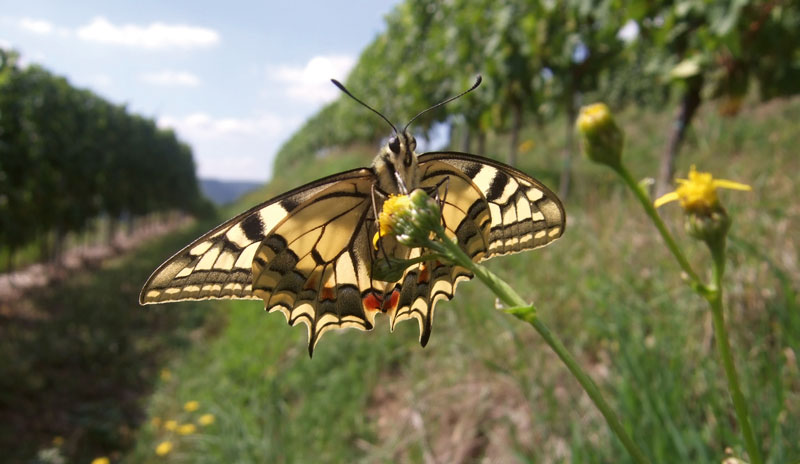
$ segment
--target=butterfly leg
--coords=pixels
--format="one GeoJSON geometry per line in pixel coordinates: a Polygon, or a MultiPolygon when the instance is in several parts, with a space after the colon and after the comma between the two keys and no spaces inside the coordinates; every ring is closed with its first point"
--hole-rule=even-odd
{"type": "MultiPolygon", "coordinates": [[[[429,196],[432,192],[433,199],[438,203],[440,210],[443,210],[445,201],[447,197],[450,177],[446,176],[430,189],[429,196]],[[444,186],[444,192],[440,197],[439,191],[442,186],[444,186]]],[[[442,226],[446,228],[446,227],[443,215],[441,218],[442,226]]]]}
{"type": "Polygon", "coordinates": [[[371,187],[371,197],[373,213],[377,229],[378,239],[376,243],[378,247],[378,251],[388,260],[387,254],[382,242],[381,237],[382,239],[379,221],[380,217],[380,214],[378,206],[378,200],[376,195],[379,195],[385,199],[387,195],[381,191],[377,190],[374,184],[371,187]]]}

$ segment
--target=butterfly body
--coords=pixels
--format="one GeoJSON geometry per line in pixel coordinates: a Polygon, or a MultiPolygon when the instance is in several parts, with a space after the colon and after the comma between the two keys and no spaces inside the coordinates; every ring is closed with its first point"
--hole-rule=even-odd
{"type": "Polygon", "coordinates": [[[457,283],[473,277],[466,269],[436,260],[418,263],[405,270],[400,280],[389,282],[376,279],[372,267],[383,258],[411,259],[420,257],[424,250],[405,247],[390,237],[380,237],[379,244],[373,240],[379,229],[376,217],[388,195],[406,194],[420,187],[440,199],[444,228],[475,261],[543,246],[561,236],[566,221],[562,204],[549,189],[528,175],[509,166],[479,156],[454,152],[415,153],[416,140],[404,130],[395,136],[381,149],[370,167],[343,172],[299,187],[253,208],[224,223],[194,241],[160,266],[147,281],[140,295],[140,304],[215,298],[262,299],[267,310],[283,312],[291,326],[301,322],[308,326],[309,354],[325,331],[336,328],[372,329],[377,313],[387,314],[392,330],[397,322],[412,318],[419,320],[421,345],[427,344],[431,331],[434,306],[439,299],[452,299],[457,283]]]}

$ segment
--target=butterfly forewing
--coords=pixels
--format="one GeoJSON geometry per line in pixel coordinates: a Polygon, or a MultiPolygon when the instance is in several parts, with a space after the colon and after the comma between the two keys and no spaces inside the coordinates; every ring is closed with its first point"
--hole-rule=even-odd
{"type": "Polygon", "coordinates": [[[258,299],[252,292],[252,262],[257,250],[268,233],[289,214],[320,191],[345,180],[373,175],[369,169],[357,169],[327,177],[290,191],[255,207],[214,228],[181,250],[159,267],[146,282],[140,294],[140,304],[147,304],[174,301],[220,298],[258,299]]]}
{"type": "Polygon", "coordinates": [[[491,216],[491,226],[488,238],[488,252],[475,261],[488,259],[495,256],[518,252],[544,246],[563,235],[566,217],[562,204],[555,194],[539,182],[521,171],[496,161],[470,154],[454,152],[432,152],[419,156],[420,167],[433,162],[445,163],[468,176],[483,194],[487,202],[491,216]]]}

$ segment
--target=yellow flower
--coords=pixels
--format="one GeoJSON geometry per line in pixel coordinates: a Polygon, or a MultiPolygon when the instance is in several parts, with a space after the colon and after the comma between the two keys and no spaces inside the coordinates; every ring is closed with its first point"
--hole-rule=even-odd
{"type": "Polygon", "coordinates": [[[163,456],[167,454],[172,450],[173,446],[171,442],[169,441],[163,441],[156,447],[155,452],[158,456],[163,456]]]}
{"type": "Polygon", "coordinates": [[[533,141],[529,139],[527,139],[519,144],[518,148],[518,152],[525,153],[531,150],[534,146],[535,145],[533,141]]]}
{"type": "Polygon", "coordinates": [[[172,376],[172,374],[170,370],[166,368],[165,368],[160,371],[160,376],[161,380],[166,381],[170,380],[172,376]]]}
{"type": "Polygon", "coordinates": [[[411,205],[410,197],[407,195],[397,195],[391,194],[388,199],[384,202],[382,209],[379,215],[379,223],[380,231],[376,232],[373,238],[373,245],[376,250],[378,248],[377,243],[381,237],[391,234],[396,223],[398,214],[402,212],[408,211],[411,205]]]}
{"type": "Polygon", "coordinates": [[[181,435],[189,435],[196,432],[196,426],[193,424],[183,424],[178,427],[177,432],[181,435]]]}
{"type": "Polygon", "coordinates": [[[199,402],[195,401],[189,401],[184,404],[184,410],[188,412],[192,412],[197,410],[199,407],[199,402]]]}
{"type": "Polygon", "coordinates": [[[213,424],[215,420],[215,416],[212,414],[204,414],[198,419],[198,423],[202,426],[207,426],[213,424]]]}
{"type": "Polygon", "coordinates": [[[164,423],[164,427],[166,430],[173,431],[177,428],[177,422],[174,420],[169,420],[164,423]]]}
{"type": "Polygon", "coordinates": [[[110,462],[109,458],[105,457],[97,457],[99,458],[95,458],[91,463],[92,464],[110,464],[110,462]]]}
{"type": "Polygon", "coordinates": [[[153,417],[151,420],[151,424],[154,428],[158,428],[161,426],[162,422],[161,418],[159,417],[153,417]]]}
{"type": "Polygon", "coordinates": [[[62,445],[64,442],[64,438],[61,436],[55,436],[52,440],[52,444],[57,447],[62,445]]]}
{"type": "Polygon", "coordinates": [[[710,173],[696,171],[695,166],[692,165],[688,175],[689,179],[675,179],[679,185],[675,191],[663,195],[653,203],[656,208],[673,201],[678,201],[683,209],[688,213],[707,214],[717,208],[719,204],[716,192],[716,188],[722,188],[745,191],[750,191],[751,187],[745,184],[723,179],[714,179],[710,173]]]}

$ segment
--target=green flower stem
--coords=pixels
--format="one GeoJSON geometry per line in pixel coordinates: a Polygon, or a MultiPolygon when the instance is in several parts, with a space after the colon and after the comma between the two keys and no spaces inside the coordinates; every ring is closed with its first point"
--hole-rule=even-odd
{"type": "Polygon", "coordinates": [[[724,322],[724,316],[722,298],[722,278],[725,266],[725,241],[724,236],[715,242],[708,243],[713,259],[713,286],[708,286],[702,282],[691,266],[655,209],[646,191],[638,184],[624,165],[620,164],[612,167],[622,178],[638,199],[660,233],[666,245],[689,278],[690,285],[709,302],[711,307],[717,348],[722,360],[737,417],[740,424],[745,441],[746,448],[753,464],[761,464],[763,461],[750,424],[746,401],[741,391],[724,322]]]}
{"type": "Polygon", "coordinates": [[[741,390],[736,369],[724,320],[722,280],[725,268],[725,241],[724,237],[719,240],[707,243],[713,259],[713,288],[705,296],[711,306],[715,333],[716,346],[722,360],[736,414],[742,430],[746,448],[752,464],[761,464],[763,460],[750,423],[747,403],[741,390]]]}
{"type": "Polygon", "coordinates": [[[638,184],[624,165],[620,164],[612,167],[622,178],[638,199],[660,233],[667,247],[674,256],[683,270],[688,275],[692,287],[701,292],[706,292],[706,287],[689,263],[664,223],[658,214],[648,194],[641,185],[638,184]]]}
{"type": "Polygon", "coordinates": [[[520,319],[532,325],[565,364],[581,385],[604,417],[614,434],[615,433],[636,463],[642,464],[650,462],[628,434],[617,416],[603,397],[599,388],[580,366],[557,336],[552,333],[548,328],[537,316],[535,307],[525,302],[522,297],[505,282],[485,268],[472,261],[460,248],[456,243],[446,236],[440,225],[436,230],[439,241],[431,241],[426,246],[452,259],[455,263],[468,269],[472,272],[482,281],[509,307],[506,311],[520,319]]]}

